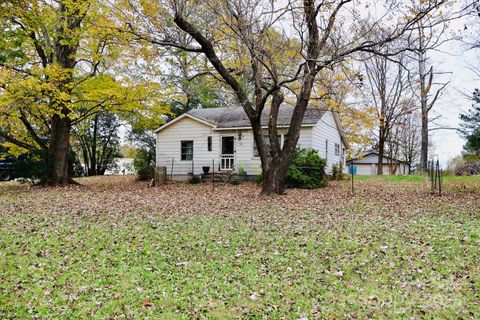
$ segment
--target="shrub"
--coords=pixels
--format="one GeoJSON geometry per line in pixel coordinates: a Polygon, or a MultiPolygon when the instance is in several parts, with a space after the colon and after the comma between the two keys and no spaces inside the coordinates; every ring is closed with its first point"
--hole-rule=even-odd
{"type": "Polygon", "coordinates": [[[47,172],[47,165],[45,161],[46,156],[47,155],[39,151],[39,152],[32,151],[22,155],[15,161],[14,166],[15,177],[17,178],[40,179],[44,178],[47,172]]]}
{"type": "Polygon", "coordinates": [[[319,156],[316,150],[310,149],[296,149],[292,162],[288,170],[286,180],[286,187],[291,188],[301,188],[310,189],[324,187],[326,184],[326,173],[325,175],[326,160],[319,156]]]}
{"type": "Polygon", "coordinates": [[[233,175],[230,180],[230,183],[233,185],[239,185],[241,183],[240,176],[238,175],[233,175]]]}
{"type": "Polygon", "coordinates": [[[468,160],[463,163],[459,164],[455,167],[455,173],[457,176],[474,175],[480,174],[480,160],[475,161],[473,160],[468,160]]]}
{"type": "Polygon", "coordinates": [[[344,174],[341,168],[340,164],[337,163],[332,165],[332,180],[343,180],[344,178],[344,174]]]}
{"type": "Polygon", "coordinates": [[[76,153],[72,150],[70,150],[68,157],[68,172],[70,177],[81,177],[85,175],[85,171],[76,153]]]}
{"type": "Polygon", "coordinates": [[[139,180],[148,180],[153,179],[154,175],[155,165],[155,152],[146,148],[140,148],[135,153],[135,157],[133,161],[133,165],[136,171],[139,180]]]}
{"type": "Polygon", "coordinates": [[[198,175],[193,175],[188,179],[188,183],[193,184],[197,184],[202,182],[202,180],[200,176],[198,175]]]}
{"type": "MultiPolygon", "coordinates": [[[[41,180],[45,178],[47,171],[46,153],[42,151],[31,151],[22,155],[13,161],[14,177],[19,178],[41,180]]],[[[75,151],[70,150],[68,154],[68,175],[71,177],[80,177],[85,175],[85,171],[75,151]]]]}

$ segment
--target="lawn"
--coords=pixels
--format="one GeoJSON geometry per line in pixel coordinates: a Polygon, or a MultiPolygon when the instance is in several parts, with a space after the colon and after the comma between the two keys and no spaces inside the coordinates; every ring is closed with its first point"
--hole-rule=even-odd
{"type": "Polygon", "coordinates": [[[128,177],[79,178],[82,186],[66,188],[34,188],[12,182],[0,184],[0,319],[92,318],[105,319],[239,319],[268,319],[419,318],[480,318],[480,177],[445,179],[445,194],[441,197],[430,194],[428,182],[420,178],[400,179],[378,178],[358,181],[355,195],[351,195],[349,182],[334,182],[322,190],[290,190],[283,196],[260,198],[256,185],[224,186],[173,184],[153,189],[128,177]]]}

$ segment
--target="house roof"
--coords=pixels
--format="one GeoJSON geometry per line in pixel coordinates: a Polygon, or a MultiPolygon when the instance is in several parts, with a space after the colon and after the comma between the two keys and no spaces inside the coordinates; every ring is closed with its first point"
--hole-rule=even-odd
{"type": "MultiPolygon", "coordinates": [[[[364,158],[365,158],[371,155],[377,155],[378,158],[379,153],[376,151],[369,151],[371,152],[367,152],[357,158],[348,160],[347,163],[351,163],[353,159],[354,161],[359,160],[363,161],[363,164],[375,163],[375,164],[379,161],[366,162],[364,158]]],[[[386,155],[384,155],[383,159],[391,159],[395,161],[395,162],[408,164],[406,161],[400,160],[396,158],[390,157],[389,157],[386,155]]]]}
{"type": "MultiPolygon", "coordinates": [[[[154,133],[157,133],[165,128],[186,117],[210,126],[215,130],[230,129],[251,128],[250,121],[245,111],[242,107],[228,107],[226,108],[213,108],[193,109],[156,129],[154,133]]],[[[329,110],[318,108],[307,108],[302,123],[303,126],[312,126],[319,122],[324,115],[329,110]]],[[[277,126],[289,126],[295,107],[285,104],[280,106],[277,121],[277,126]]],[[[347,140],[337,112],[332,111],[333,116],[344,145],[349,148],[347,140]]],[[[261,116],[261,124],[266,127],[268,125],[269,107],[266,107],[261,116]]]]}
{"type": "MultiPolygon", "coordinates": [[[[248,117],[245,111],[242,107],[230,107],[228,108],[217,108],[195,109],[188,111],[187,114],[199,119],[201,119],[213,125],[217,128],[229,128],[250,127],[251,125],[248,117]]],[[[289,105],[281,105],[278,112],[277,126],[289,126],[294,111],[294,107],[289,105]]],[[[322,117],[325,114],[326,110],[317,108],[307,108],[302,124],[305,125],[312,124],[316,124],[322,117]]],[[[261,115],[261,122],[262,126],[267,126],[268,124],[269,111],[267,107],[261,115]]]]}

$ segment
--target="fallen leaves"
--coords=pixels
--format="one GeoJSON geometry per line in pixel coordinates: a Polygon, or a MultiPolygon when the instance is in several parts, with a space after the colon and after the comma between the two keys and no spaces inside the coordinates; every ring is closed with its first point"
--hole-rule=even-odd
{"type": "Polygon", "coordinates": [[[144,300],[142,304],[142,306],[147,308],[152,307],[153,307],[153,303],[152,303],[148,300],[144,300]]]}
{"type": "Polygon", "coordinates": [[[80,187],[26,189],[21,186],[0,184],[0,283],[0,313],[12,318],[46,318],[60,316],[68,318],[158,318],[159,311],[164,318],[285,318],[425,318],[472,318],[478,294],[480,231],[479,220],[480,194],[449,189],[443,197],[436,197],[421,183],[397,183],[375,180],[358,182],[356,195],[351,195],[348,183],[336,182],[321,190],[288,190],[284,196],[260,197],[258,186],[248,183],[239,186],[219,185],[213,191],[210,185],[171,184],[158,188],[150,188],[127,177],[82,178],[80,187]]]}

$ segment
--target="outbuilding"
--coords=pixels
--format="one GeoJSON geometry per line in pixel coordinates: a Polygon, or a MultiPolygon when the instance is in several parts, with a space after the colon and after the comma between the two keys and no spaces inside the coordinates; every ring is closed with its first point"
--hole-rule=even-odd
{"type": "MultiPolygon", "coordinates": [[[[378,171],[379,159],[379,153],[375,151],[371,151],[355,159],[347,161],[348,172],[353,171],[349,168],[353,165],[356,168],[354,172],[358,175],[377,175],[378,171]]],[[[405,175],[409,174],[409,164],[406,162],[395,158],[384,156],[382,161],[383,171],[383,175],[405,175]]]]}

